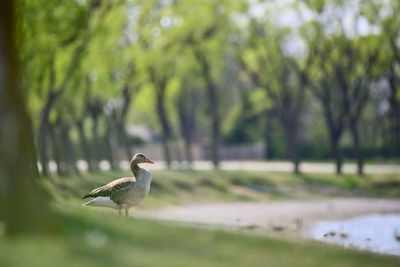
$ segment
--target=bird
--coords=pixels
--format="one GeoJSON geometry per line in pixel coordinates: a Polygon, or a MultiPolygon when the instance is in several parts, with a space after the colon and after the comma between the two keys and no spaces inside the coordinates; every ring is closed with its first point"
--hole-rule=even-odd
{"type": "Polygon", "coordinates": [[[137,153],[132,158],[130,162],[130,167],[134,176],[135,177],[126,177],[114,180],[107,184],[94,189],[82,197],[82,199],[93,197],[91,201],[83,204],[84,207],[92,206],[107,207],[117,209],[120,216],[122,213],[122,209],[125,209],[125,216],[129,216],[129,209],[133,206],[135,206],[143,200],[149,193],[152,179],[151,173],[144,168],[139,167],[139,163],[155,163],[142,153],[137,153]]]}

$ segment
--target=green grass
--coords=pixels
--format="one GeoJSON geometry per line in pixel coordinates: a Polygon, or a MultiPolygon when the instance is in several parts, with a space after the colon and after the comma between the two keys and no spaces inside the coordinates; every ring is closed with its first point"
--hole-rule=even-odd
{"type": "MultiPolygon", "coordinates": [[[[5,236],[0,236],[0,266],[197,266],[400,266],[400,258],[357,251],[320,243],[285,237],[258,236],[254,233],[234,232],[176,225],[147,220],[120,217],[114,212],[83,208],[80,197],[90,189],[116,178],[130,174],[126,172],[104,172],[95,174],[83,174],[79,176],[46,178],[43,185],[54,198],[51,204],[54,227],[51,234],[44,235],[34,234],[10,238],[5,236]]],[[[354,175],[306,174],[298,176],[286,173],[206,171],[153,171],[154,180],[150,196],[139,207],[143,209],[195,202],[228,201],[250,201],[295,198],[316,198],[340,195],[400,196],[398,183],[400,179],[395,175],[377,175],[360,178],[354,175]]]]}
{"type": "MultiPolygon", "coordinates": [[[[273,172],[249,172],[227,171],[184,171],[173,170],[169,171],[153,171],[153,179],[151,193],[147,199],[138,208],[163,207],[191,203],[223,201],[263,201],[287,199],[312,198],[363,196],[375,196],[400,197],[400,176],[395,174],[367,175],[362,177],[351,174],[338,175],[332,174],[307,174],[295,175],[291,173],[273,172]]],[[[131,175],[130,172],[103,172],[92,174],[85,173],[80,176],[56,177],[45,179],[44,185],[57,201],[66,201],[77,205],[83,203],[80,197],[95,187],[99,186],[117,178],[131,175]]]]}
{"type": "Polygon", "coordinates": [[[293,241],[215,230],[186,227],[158,223],[153,221],[120,217],[109,213],[105,213],[73,206],[56,204],[54,208],[58,225],[58,231],[51,235],[31,235],[13,238],[0,238],[0,266],[156,266],[399,266],[400,258],[350,250],[328,245],[297,240],[293,241]]]}

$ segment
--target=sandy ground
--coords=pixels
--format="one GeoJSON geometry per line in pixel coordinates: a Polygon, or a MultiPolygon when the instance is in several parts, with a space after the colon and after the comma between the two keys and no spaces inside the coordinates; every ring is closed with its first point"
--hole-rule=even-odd
{"type": "Polygon", "coordinates": [[[134,216],[143,217],[166,221],[170,221],[193,224],[209,225],[217,227],[242,228],[258,228],[279,231],[291,231],[298,232],[313,223],[320,220],[341,219],[353,217],[358,215],[374,213],[400,213],[400,200],[386,199],[362,198],[336,198],[338,199],[318,200],[295,200],[264,202],[259,202],[221,203],[183,206],[160,210],[144,210],[135,212],[134,216]]]}

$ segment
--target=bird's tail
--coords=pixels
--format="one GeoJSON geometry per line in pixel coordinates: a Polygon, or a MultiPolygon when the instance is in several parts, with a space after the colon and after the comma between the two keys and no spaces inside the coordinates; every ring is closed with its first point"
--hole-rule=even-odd
{"type": "Polygon", "coordinates": [[[90,206],[107,207],[118,209],[120,207],[115,203],[108,197],[97,197],[91,200],[92,201],[87,202],[82,205],[84,207],[90,206]]]}

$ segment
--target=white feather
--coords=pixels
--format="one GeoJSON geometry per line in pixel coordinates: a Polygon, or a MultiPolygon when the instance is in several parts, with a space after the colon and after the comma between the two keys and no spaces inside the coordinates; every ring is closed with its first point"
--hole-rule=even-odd
{"type": "Polygon", "coordinates": [[[87,206],[95,206],[104,207],[108,207],[116,209],[117,209],[121,208],[108,197],[103,197],[99,196],[84,204],[82,206],[86,207],[87,206]]]}

